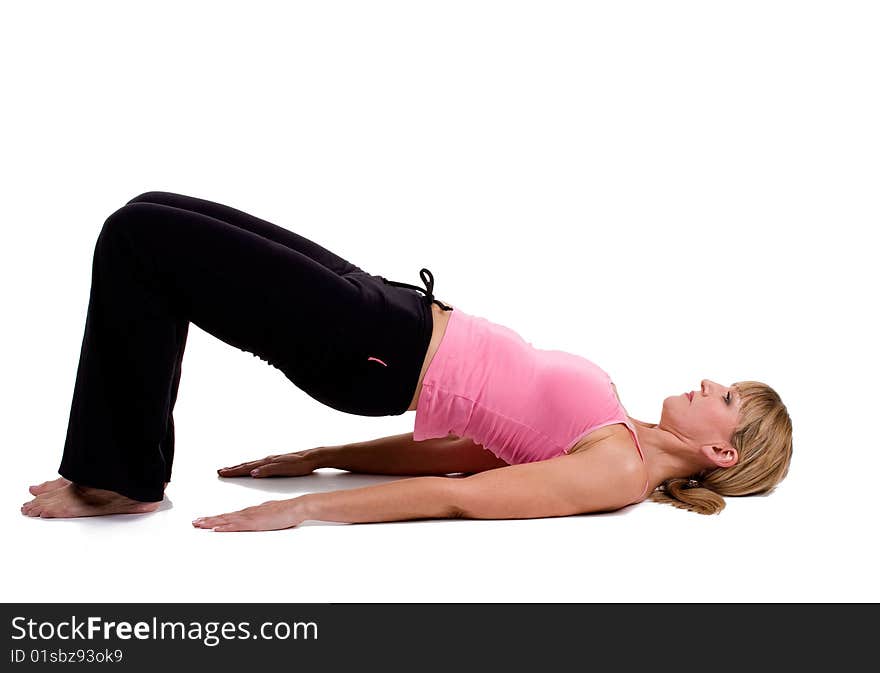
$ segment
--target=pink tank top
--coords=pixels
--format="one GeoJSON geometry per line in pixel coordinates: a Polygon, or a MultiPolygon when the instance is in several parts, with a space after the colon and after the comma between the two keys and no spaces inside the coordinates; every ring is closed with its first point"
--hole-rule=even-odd
{"type": "Polygon", "coordinates": [[[417,406],[413,437],[416,441],[453,435],[470,438],[509,464],[533,462],[564,455],[589,433],[604,426],[621,423],[630,430],[643,463],[644,456],[635,430],[613,389],[609,376],[590,360],[562,351],[537,349],[513,330],[480,317],[469,315],[457,307],[451,312],[445,334],[425,374],[417,406]]]}

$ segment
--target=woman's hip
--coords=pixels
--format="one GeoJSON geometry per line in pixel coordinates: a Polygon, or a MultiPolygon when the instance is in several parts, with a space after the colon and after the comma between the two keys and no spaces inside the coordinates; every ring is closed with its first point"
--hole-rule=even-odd
{"type": "Polygon", "coordinates": [[[407,410],[413,397],[430,340],[433,325],[430,305],[415,291],[387,285],[381,277],[359,271],[345,276],[357,288],[360,298],[357,312],[338,315],[329,327],[317,331],[306,345],[300,345],[281,369],[299,387],[323,404],[344,412],[368,416],[400,415],[407,410]]]}

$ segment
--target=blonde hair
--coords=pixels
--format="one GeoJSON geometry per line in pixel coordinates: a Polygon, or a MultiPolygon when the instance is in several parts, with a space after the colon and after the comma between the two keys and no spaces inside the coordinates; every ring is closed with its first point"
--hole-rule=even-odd
{"type": "Polygon", "coordinates": [[[786,407],[777,392],[767,385],[756,381],[743,381],[731,386],[740,394],[742,402],[739,421],[730,441],[739,454],[737,463],[733,467],[712,469],[701,476],[668,479],[649,495],[649,499],[655,502],[667,503],[677,507],[702,514],[718,514],[725,506],[724,496],[742,496],[771,493],[788,473],[792,454],[792,423],[786,407]]]}

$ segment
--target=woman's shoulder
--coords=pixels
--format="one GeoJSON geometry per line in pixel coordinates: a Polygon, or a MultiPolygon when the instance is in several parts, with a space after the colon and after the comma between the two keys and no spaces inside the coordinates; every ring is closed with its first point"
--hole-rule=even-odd
{"type": "MultiPolygon", "coordinates": [[[[622,421],[603,426],[594,430],[582,438],[568,453],[572,454],[600,447],[605,447],[605,449],[613,453],[620,449],[621,445],[629,443],[636,452],[636,458],[638,461],[638,453],[634,446],[632,437],[624,423],[622,421]]],[[[619,452],[623,455],[628,454],[625,450],[619,452]]]]}
{"type": "Polygon", "coordinates": [[[644,494],[648,473],[647,465],[643,462],[630,432],[622,422],[600,428],[589,435],[569,452],[569,455],[590,455],[592,459],[598,459],[613,469],[615,473],[625,475],[627,483],[631,482],[634,492],[644,494]]]}

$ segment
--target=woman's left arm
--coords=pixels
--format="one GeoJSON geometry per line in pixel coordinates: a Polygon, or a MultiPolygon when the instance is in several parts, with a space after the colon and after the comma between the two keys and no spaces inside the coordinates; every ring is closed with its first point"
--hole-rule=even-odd
{"type": "Polygon", "coordinates": [[[618,509],[638,499],[644,479],[644,465],[612,447],[595,447],[587,451],[538,462],[508,466],[481,472],[465,478],[437,477],[432,476],[404,479],[384,484],[330,492],[307,494],[286,500],[272,501],[231,513],[194,520],[193,525],[222,532],[235,531],[271,530],[293,527],[307,520],[315,520],[348,523],[381,522],[433,518],[512,519],[552,517],[618,509]]]}
{"type": "Polygon", "coordinates": [[[272,530],[292,527],[308,520],[315,520],[348,523],[382,522],[426,518],[447,518],[454,515],[451,485],[459,479],[437,476],[428,476],[403,479],[378,485],[319,493],[305,494],[291,499],[271,501],[235,512],[193,520],[193,526],[200,528],[210,528],[219,532],[272,530]]]}

